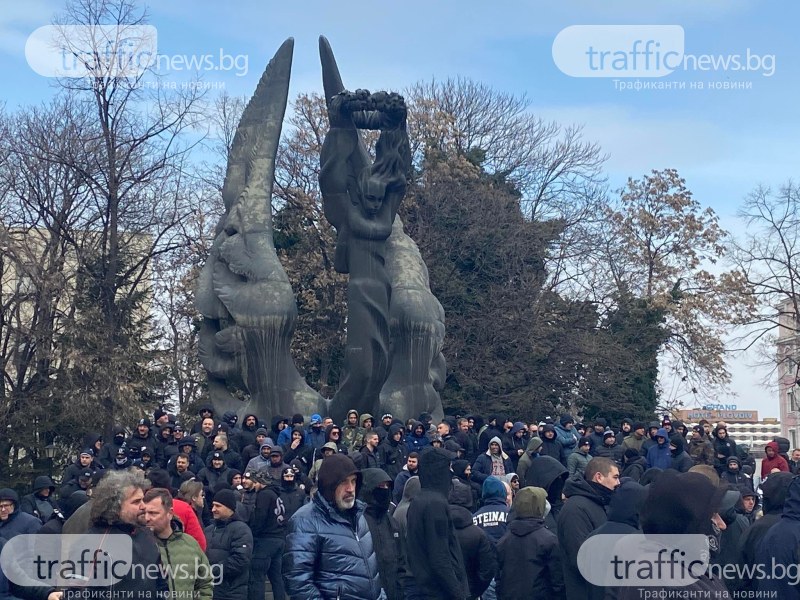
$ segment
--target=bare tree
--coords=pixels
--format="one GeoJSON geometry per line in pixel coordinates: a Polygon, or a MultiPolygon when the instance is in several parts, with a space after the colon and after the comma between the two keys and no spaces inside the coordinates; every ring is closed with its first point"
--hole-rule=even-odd
{"type": "Polygon", "coordinates": [[[730,262],[743,272],[758,310],[747,323],[746,332],[735,339],[740,349],[759,348],[760,364],[777,367],[794,381],[800,378],[800,363],[797,359],[796,337],[800,330],[800,296],[800,188],[791,180],[775,190],[760,185],[749,194],[739,212],[739,216],[747,226],[744,235],[730,242],[730,262]],[[777,354],[774,347],[781,340],[777,354]]]}

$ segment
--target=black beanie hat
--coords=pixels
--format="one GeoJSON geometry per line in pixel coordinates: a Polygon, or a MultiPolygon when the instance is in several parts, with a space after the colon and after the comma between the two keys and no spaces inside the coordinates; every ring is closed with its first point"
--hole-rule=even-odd
{"type": "Polygon", "coordinates": [[[357,497],[361,484],[361,473],[353,461],[350,457],[340,453],[336,453],[323,459],[317,476],[319,492],[331,505],[334,501],[334,493],[337,486],[344,480],[351,475],[356,474],[356,493],[357,497]]]}
{"type": "Polygon", "coordinates": [[[579,438],[577,446],[579,448],[585,445],[591,445],[591,441],[589,437],[585,436],[579,438]]]}
{"type": "Polygon", "coordinates": [[[638,421],[634,423],[633,422],[632,429],[634,431],[641,429],[645,430],[646,426],[644,422],[638,421]]]}
{"type": "Polygon", "coordinates": [[[213,501],[214,502],[221,504],[226,507],[235,512],[236,510],[236,496],[232,489],[221,489],[214,494],[213,501]]]}
{"type": "Polygon", "coordinates": [[[641,455],[639,451],[638,451],[634,448],[627,448],[624,453],[624,457],[627,459],[634,459],[641,455]]]}

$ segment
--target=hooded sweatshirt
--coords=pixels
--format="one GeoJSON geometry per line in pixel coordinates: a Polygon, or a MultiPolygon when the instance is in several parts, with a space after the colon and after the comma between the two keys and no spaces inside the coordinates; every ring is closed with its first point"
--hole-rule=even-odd
{"type": "Polygon", "coordinates": [[[669,436],[667,432],[664,428],[660,428],[657,432],[655,439],[657,443],[649,448],[647,452],[647,464],[648,468],[659,468],[665,470],[672,467],[672,455],[669,446],[669,436]]]}
{"type": "Polygon", "coordinates": [[[448,510],[447,496],[451,482],[449,458],[443,449],[426,450],[420,457],[419,476],[422,490],[409,507],[407,519],[407,545],[409,566],[420,589],[425,591],[429,596],[446,600],[465,600],[469,592],[463,558],[452,519],[448,510]]]}
{"type": "MultiPolygon", "coordinates": [[[[740,541],[737,563],[741,565],[751,565],[755,563],[757,549],[762,539],[772,526],[780,521],[789,487],[794,478],[793,474],[781,472],[774,474],[760,486],[763,493],[763,516],[755,521],[744,533],[740,541]]],[[[745,575],[734,582],[734,590],[755,590],[757,581],[743,571],[739,571],[745,575]]]]}
{"type": "Polygon", "coordinates": [[[528,468],[536,457],[534,455],[538,454],[538,450],[542,444],[541,438],[537,437],[532,437],[527,444],[526,451],[520,459],[517,465],[516,472],[520,478],[521,482],[525,480],[525,476],[528,468]]]}
{"type": "Polygon", "coordinates": [[[478,457],[473,467],[472,473],[472,478],[477,482],[481,484],[489,475],[501,476],[514,471],[510,459],[506,453],[502,451],[502,444],[500,438],[496,436],[490,439],[488,449],[478,457]],[[501,449],[499,454],[493,455],[491,452],[491,445],[496,442],[501,449]]]}
{"type": "Polygon", "coordinates": [[[506,502],[506,489],[501,479],[490,475],[484,481],[482,485],[482,507],[473,515],[473,523],[484,530],[493,542],[497,543],[507,530],[508,513],[510,509],[506,502]]]}
{"type": "Polygon", "coordinates": [[[360,495],[362,500],[367,504],[365,516],[372,538],[373,545],[377,559],[381,585],[386,594],[387,600],[403,600],[403,589],[401,583],[401,576],[405,574],[403,567],[403,554],[399,534],[399,527],[394,519],[387,513],[391,499],[391,487],[392,479],[383,469],[367,468],[362,471],[363,483],[360,495]],[[389,483],[389,488],[378,487],[383,483],[389,483]]]}
{"type": "MultiPolygon", "coordinates": [[[[800,545],[800,478],[794,478],[789,486],[780,522],[769,529],[758,545],[756,551],[756,563],[767,565],[773,564],[780,565],[787,569],[795,569],[800,559],[798,552],[800,545]]],[[[796,587],[792,585],[789,577],[781,578],[766,578],[759,580],[757,588],[759,593],[766,593],[782,600],[796,600],[800,597],[800,593],[796,587]]]]}
{"type": "Polygon", "coordinates": [[[762,460],[761,471],[761,476],[762,480],[767,478],[773,469],[777,468],[782,472],[789,472],[790,470],[787,462],[779,453],[779,446],[777,442],[772,441],[765,445],[765,448],[772,448],[775,452],[773,457],[769,458],[765,455],[762,460]]]}
{"type": "Polygon", "coordinates": [[[680,472],[687,472],[694,464],[694,462],[685,449],[685,439],[681,434],[675,433],[670,437],[669,444],[675,446],[675,450],[671,450],[672,456],[672,463],[671,468],[680,472]]]}

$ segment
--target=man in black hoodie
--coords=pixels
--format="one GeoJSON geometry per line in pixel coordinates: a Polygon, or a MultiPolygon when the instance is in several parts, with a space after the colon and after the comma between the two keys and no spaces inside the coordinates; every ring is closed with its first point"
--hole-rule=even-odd
{"type": "MultiPolygon", "coordinates": [[[[779,472],[771,475],[761,486],[763,494],[763,516],[755,521],[742,535],[739,542],[737,563],[741,565],[751,565],[755,564],[758,545],[771,527],[780,521],[790,484],[794,478],[793,473],[779,472]]],[[[744,577],[728,582],[729,589],[755,591],[757,582],[744,571],[739,571],[744,577]]]]}
{"type": "Polygon", "coordinates": [[[110,468],[114,461],[118,451],[125,443],[127,433],[124,427],[117,425],[112,430],[112,438],[110,442],[105,444],[101,447],[98,459],[101,464],[106,468],[110,468]]]}
{"type": "Polygon", "coordinates": [[[502,439],[504,435],[503,425],[505,421],[505,417],[492,415],[487,418],[487,425],[483,432],[479,436],[479,440],[478,449],[479,453],[484,453],[488,450],[490,440],[494,437],[498,437],[502,439]]]}
{"type": "Polygon", "coordinates": [[[362,470],[362,487],[360,491],[360,497],[367,505],[364,513],[371,535],[377,559],[381,585],[386,594],[387,600],[404,600],[404,591],[401,583],[407,576],[400,542],[399,527],[388,512],[392,496],[392,479],[383,469],[367,468],[362,470]]]}
{"type": "Polygon", "coordinates": [[[458,539],[468,580],[470,599],[478,598],[485,592],[497,573],[497,556],[492,542],[484,530],[476,525],[473,520],[473,497],[469,487],[453,485],[448,498],[450,512],[458,539]]]}
{"type": "Polygon", "coordinates": [[[689,454],[685,451],[685,438],[680,434],[676,433],[670,436],[670,440],[669,443],[672,456],[672,464],[671,468],[680,472],[688,472],[691,467],[694,466],[694,462],[689,454]]]}
{"type": "Polygon", "coordinates": [[[262,473],[249,473],[254,495],[253,509],[250,513],[248,522],[253,538],[253,548],[249,579],[248,600],[263,600],[265,595],[265,577],[269,577],[274,600],[284,600],[285,593],[282,575],[282,555],[284,547],[284,524],[285,512],[283,504],[279,497],[277,488],[262,473]]]}
{"type": "Polygon", "coordinates": [[[583,478],[568,479],[564,487],[564,493],[567,499],[557,518],[558,538],[566,586],[566,600],[586,600],[589,595],[589,585],[578,569],[577,558],[580,547],[593,531],[607,521],[606,509],[616,488],[619,484],[619,470],[615,462],[609,458],[598,457],[591,460],[587,466],[583,478]]]}
{"type": "Polygon", "coordinates": [[[401,423],[394,423],[389,426],[388,433],[386,437],[380,444],[378,448],[378,462],[393,482],[405,464],[408,452],[403,435],[404,429],[401,423]]]}
{"type": "MultiPolygon", "coordinates": [[[[628,480],[621,484],[613,494],[608,507],[608,520],[592,532],[590,536],[601,535],[621,535],[642,533],[639,524],[639,512],[647,497],[648,489],[635,481],[628,480]]],[[[590,600],[614,600],[617,596],[617,590],[612,587],[590,585],[590,600]]]]}
{"type": "Polygon", "coordinates": [[[568,474],[567,470],[561,463],[549,456],[538,456],[532,462],[526,473],[525,478],[521,483],[522,487],[539,487],[547,491],[547,499],[551,506],[549,513],[545,518],[545,526],[555,533],[557,529],[557,518],[564,503],[562,498],[562,494],[568,474]]]}
{"type": "Polygon", "coordinates": [[[432,600],[465,600],[469,593],[463,559],[452,518],[449,513],[447,498],[451,483],[450,460],[445,450],[434,448],[423,452],[420,458],[419,473],[421,490],[409,507],[407,519],[407,543],[409,567],[420,590],[432,600]]]}

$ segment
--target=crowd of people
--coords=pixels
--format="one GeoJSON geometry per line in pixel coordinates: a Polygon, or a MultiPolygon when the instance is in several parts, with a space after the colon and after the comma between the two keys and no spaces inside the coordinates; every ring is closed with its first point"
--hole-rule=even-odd
{"type": "MultiPolygon", "coordinates": [[[[188,596],[201,600],[264,600],[268,580],[274,598],[375,599],[565,599],[635,598],[636,589],[588,582],[579,566],[578,551],[590,537],[601,534],[651,533],[702,534],[708,536],[712,565],[793,564],[800,539],[800,483],[793,478],[800,467],[800,450],[789,451],[779,440],[766,444],[759,474],[747,447],[729,438],[726,423],[686,425],[668,417],[647,423],[624,419],[615,427],[600,416],[585,426],[570,415],[528,423],[498,415],[449,417],[435,424],[428,413],[403,423],[387,413],[379,418],[350,411],[341,426],[320,415],[274,416],[267,425],[257,414],[246,414],[241,424],[233,411],[217,415],[212,406],[202,406],[192,427],[185,428],[162,409],[136,423],[131,432],[118,426],[107,443],[100,434],[88,434],[79,455],[64,469],[58,485],[48,476],[38,476],[23,498],[9,488],[0,489],[0,546],[20,534],[98,533],[130,536],[138,562],[168,566],[158,577],[126,579],[102,590],[109,599],[133,590],[142,598],[188,596]],[[177,565],[195,565],[184,578],[176,577],[177,565]]],[[[692,590],[717,594],[777,591],[783,599],[797,596],[791,581],[740,573],[715,578],[711,570],[692,584],[692,590]]],[[[23,586],[0,575],[0,599],[63,600],[63,586],[32,581],[23,586]]]]}

